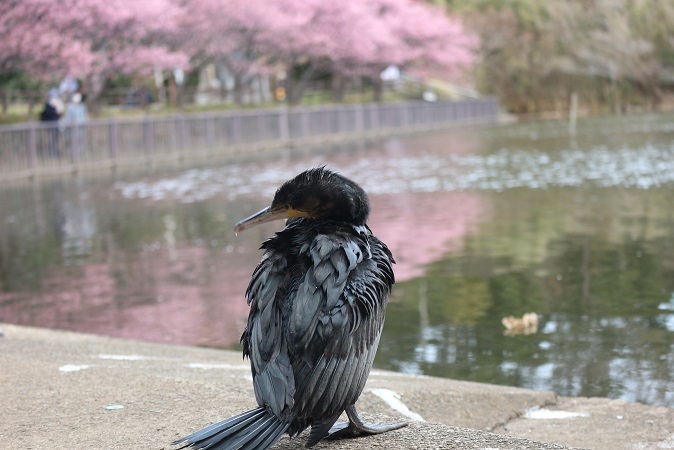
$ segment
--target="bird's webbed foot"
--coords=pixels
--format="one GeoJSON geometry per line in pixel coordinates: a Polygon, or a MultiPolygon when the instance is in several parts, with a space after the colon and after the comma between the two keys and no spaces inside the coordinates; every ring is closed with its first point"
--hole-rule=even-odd
{"type": "Polygon", "coordinates": [[[349,419],[349,423],[343,422],[336,422],[330,430],[330,434],[324,439],[333,440],[349,438],[353,438],[370,435],[379,434],[389,431],[399,429],[408,425],[407,421],[393,424],[365,424],[360,418],[356,410],[355,405],[351,405],[345,410],[349,419]]]}

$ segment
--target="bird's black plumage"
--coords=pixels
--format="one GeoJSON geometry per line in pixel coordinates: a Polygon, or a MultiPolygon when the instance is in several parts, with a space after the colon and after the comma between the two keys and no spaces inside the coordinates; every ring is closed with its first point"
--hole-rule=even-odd
{"type": "Polygon", "coordinates": [[[247,326],[241,338],[244,355],[250,358],[255,395],[259,407],[181,439],[179,443],[211,450],[268,448],[285,432],[293,436],[310,427],[307,448],[327,437],[347,437],[378,433],[402,427],[405,423],[377,427],[363,424],[358,417],[354,405],[363,389],[375,355],[383,325],[387,299],[394,281],[392,268],[393,258],[386,245],[374,236],[366,224],[370,208],[366,193],[355,182],[324,168],[305,171],[281,186],[276,193],[271,206],[237,224],[235,231],[241,231],[254,224],[285,217],[289,219],[284,229],[262,244],[264,255],[254,272],[246,294],[250,309],[247,326]],[[348,413],[350,424],[333,426],[343,411],[348,413]]]}

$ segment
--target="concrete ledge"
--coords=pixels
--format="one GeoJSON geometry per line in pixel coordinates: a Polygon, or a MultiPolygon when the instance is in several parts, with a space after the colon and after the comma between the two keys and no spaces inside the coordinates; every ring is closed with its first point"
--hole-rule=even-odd
{"type": "MultiPolygon", "coordinates": [[[[65,332],[0,324],[4,336],[0,338],[0,447],[10,449],[172,449],[172,441],[195,430],[255,406],[248,364],[237,352],[162,345],[65,332]]],[[[552,393],[426,377],[374,370],[358,406],[366,420],[389,422],[409,420],[411,425],[401,430],[357,440],[320,443],[316,449],[368,449],[372,448],[429,449],[559,449],[573,447],[628,449],[674,448],[674,409],[602,399],[580,399],[558,398],[552,393]]],[[[284,437],[275,449],[304,449],[304,436],[290,440],[284,437]]]]}

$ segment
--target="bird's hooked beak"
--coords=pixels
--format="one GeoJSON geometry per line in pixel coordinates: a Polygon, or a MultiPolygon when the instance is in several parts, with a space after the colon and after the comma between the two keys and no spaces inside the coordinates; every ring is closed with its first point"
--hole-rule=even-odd
{"type": "Polygon", "coordinates": [[[242,220],[235,225],[234,232],[237,234],[256,225],[280,219],[284,219],[304,217],[309,215],[305,212],[293,209],[286,205],[275,207],[269,206],[263,209],[247,218],[242,220]]]}

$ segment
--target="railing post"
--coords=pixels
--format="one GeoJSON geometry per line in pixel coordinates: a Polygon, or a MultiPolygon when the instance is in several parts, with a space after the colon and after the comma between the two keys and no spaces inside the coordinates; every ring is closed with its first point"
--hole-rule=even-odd
{"type": "Polygon", "coordinates": [[[369,103],[370,113],[370,118],[371,130],[375,132],[375,133],[379,133],[380,129],[380,123],[379,116],[381,108],[379,103],[369,103]]]}
{"type": "Polygon", "coordinates": [[[142,136],[143,148],[143,152],[146,157],[147,158],[150,152],[150,133],[149,129],[150,125],[150,121],[146,120],[147,121],[142,122],[142,136]]]}
{"type": "Polygon", "coordinates": [[[345,105],[340,105],[338,106],[339,114],[340,130],[340,134],[345,134],[349,133],[349,126],[348,113],[346,108],[345,105]]]}
{"type": "Polygon", "coordinates": [[[406,103],[402,103],[401,106],[401,122],[402,122],[400,126],[405,128],[410,127],[410,116],[409,112],[410,104],[406,103]]]}
{"type": "Polygon", "coordinates": [[[231,143],[235,145],[240,143],[241,141],[242,129],[241,131],[242,125],[241,115],[232,115],[230,117],[231,131],[232,129],[231,136],[231,143]]]}
{"type": "Polygon", "coordinates": [[[290,128],[289,121],[288,106],[281,106],[278,110],[278,128],[280,141],[287,145],[290,139],[290,128]]]}
{"type": "Polygon", "coordinates": [[[267,134],[264,125],[264,119],[263,121],[264,116],[260,114],[256,114],[255,117],[255,126],[257,138],[258,142],[263,142],[267,140],[267,134]]]}
{"type": "Polygon", "coordinates": [[[29,167],[33,175],[35,175],[35,171],[37,164],[37,151],[36,126],[35,122],[31,121],[29,122],[28,137],[28,147],[29,163],[29,167]]]}
{"type": "Polygon", "coordinates": [[[205,116],[206,120],[206,144],[209,151],[215,148],[215,125],[214,123],[215,119],[212,113],[205,116]]]}
{"type": "Polygon", "coordinates": [[[115,164],[118,157],[119,146],[118,137],[118,125],[116,120],[114,117],[110,119],[108,126],[108,137],[109,151],[110,157],[115,164]]]}
{"type": "Polygon", "coordinates": [[[358,103],[353,106],[354,110],[355,118],[355,132],[358,134],[362,134],[364,131],[364,106],[362,103],[358,103]]]}
{"type": "Polygon", "coordinates": [[[187,142],[187,134],[186,119],[184,114],[179,114],[176,118],[177,122],[177,126],[178,134],[177,144],[174,148],[176,149],[176,153],[182,150],[186,150],[189,146],[187,142]]]}
{"type": "Polygon", "coordinates": [[[308,128],[309,130],[308,121],[308,116],[306,108],[302,105],[300,110],[301,124],[301,134],[300,139],[306,139],[308,135],[308,128]]]}

